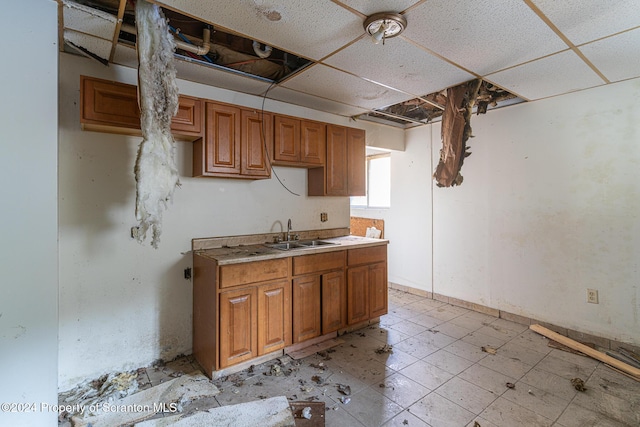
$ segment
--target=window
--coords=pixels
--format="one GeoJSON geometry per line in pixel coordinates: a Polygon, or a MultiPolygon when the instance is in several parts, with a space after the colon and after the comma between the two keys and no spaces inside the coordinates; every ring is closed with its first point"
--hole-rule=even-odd
{"type": "Polygon", "coordinates": [[[385,208],[390,207],[390,153],[368,155],[366,159],[366,196],[351,197],[350,203],[352,207],[385,208]]]}

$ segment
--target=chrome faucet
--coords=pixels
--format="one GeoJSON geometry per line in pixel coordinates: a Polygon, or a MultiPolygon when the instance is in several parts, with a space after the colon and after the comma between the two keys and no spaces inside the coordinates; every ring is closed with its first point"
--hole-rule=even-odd
{"type": "Polygon", "coordinates": [[[287,228],[286,241],[298,240],[299,236],[298,234],[291,235],[292,228],[292,224],[291,219],[288,219],[287,228]],[[293,236],[293,240],[292,238],[293,236]]]}

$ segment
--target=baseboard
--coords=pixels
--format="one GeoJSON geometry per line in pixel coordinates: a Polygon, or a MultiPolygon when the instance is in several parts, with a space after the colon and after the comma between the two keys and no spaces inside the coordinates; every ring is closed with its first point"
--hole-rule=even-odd
{"type": "Polygon", "coordinates": [[[479,304],[436,293],[432,293],[427,291],[407,286],[389,282],[389,288],[409,293],[415,295],[439,301],[489,315],[495,317],[500,318],[524,325],[539,324],[560,334],[581,342],[592,343],[597,347],[606,350],[616,350],[620,347],[634,352],[640,355],[640,346],[632,344],[609,339],[552,324],[539,319],[532,318],[508,312],[479,304]]]}

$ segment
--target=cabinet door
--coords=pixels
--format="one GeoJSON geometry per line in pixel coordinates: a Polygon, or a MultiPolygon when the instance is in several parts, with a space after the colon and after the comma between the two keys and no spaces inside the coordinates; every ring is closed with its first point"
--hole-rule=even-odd
{"type": "Polygon", "coordinates": [[[320,292],[320,275],[306,276],[293,279],[293,342],[297,343],[320,335],[321,331],[321,314],[320,309],[321,305],[320,292]]]}
{"type": "Polygon", "coordinates": [[[277,161],[292,162],[296,163],[300,161],[300,120],[294,118],[282,116],[276,116],[275,119],[274,160],[277,161]]]}
{"type": "Polygon", "coordinates": [[[241,115],[241,150],[240,152],[241,164],[240,174],[246,176],[268,178],[270,177],[270,166],[265,155],[266,151],[266,147],[271,147],[273,143],[273,119],[271,114],[254,111],[242,110],[241,115]]]}
{"type": "Polygon", "coordinates": [[[328,125],[327,128],[326,154],[326,196],[348,196],[347,179],[347,128],[342,126],[328,125]]]}
{"type": "Polygon", "coordinates": [[[366,150],[365,131],[361,129],[349,128],[347,131],[347,135],[348,155],[347,153],[348,165],[347,169],[348,173],[347,183],[348,185],[348,196],[366,196],[366,173],[365,169],[366,161],[366,150]]]}
{"type": "Polygon", "coordinates": [[[180,95],[178,111],[172,120],[171,129],[176,136],[190,136],[195,137],[202,136],[202,123],[203,119],[202,100],[195,98],[180,95]]]}
{"type": "Polygon", "coordinates": [[[369,316],[372,318],[379,317],[387,313],[388,309],[388,285],[387,278],[386,263],[379,263],[369,266],[369,274],[370,310],[369,316]]]}
{"type": "Polygon", "coordinates": [[[218,173],[234,174],[238,175],[240,172],[240,109],[232,106],[212,103],[206,103],[206,127],[204,145],[204,169],[205,173],[213,174],[218,173]]]}
{"type": "Polygon", "coordinates": [[[348,269],[347,286],[347,321],[349,325],[355,324],[369,319],[369,265],[357,267],[348,269]]]}
{"type": "Polygon", "coordinates": [[[291,283],[288,279],[274,283],[257,286],[258,296],[258,329],[257,333],[258,345],[258,356],[281,349],[291,344],[291,283]]]}
{"type": "Polygon", "coordinates": [[[318,165],[324,165],[326,148],[326,125],[323,123],[304,120],[300,124],[300,160],[302,163],[318,165]]]}
{"type": "Polygon", "coordinates": [[[137,97],[136,87],[131,85],[81,76],[81,87],[82,91],[81,102],[81,124],[101,124],[105,126],[110,126],[136,129],[140,129],[140,116],[137,97]]]}
{"type": "Polygon", "coordinates": [[[220,358],[220,367],[223,368],[256,357],[256,330],[257,326],[256,313],[256,289],[254,288],[224,292],[220,294],[220,332],[219,336],[220,358]]]}
{"type": "Polygon", "coordinates": [[[344,270],[337,271],[323,274],[321,278],[322,282],[322,335],[338,330],[346,326],[346,291],[344,270]]]}

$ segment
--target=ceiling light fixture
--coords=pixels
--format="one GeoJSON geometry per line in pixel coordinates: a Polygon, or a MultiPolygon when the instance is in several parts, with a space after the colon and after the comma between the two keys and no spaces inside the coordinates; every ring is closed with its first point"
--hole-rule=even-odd
{"type": "Polygon", "coordinates": [[[407,25],[405,17],[400,14],[393,12],[380,12],[367,17],[363,25],[365,30],[372,38],[375,44],[377,44],[382,41],[384,45],[384,40],[390,38],[397,36],[403,32],[407,25]]]}

